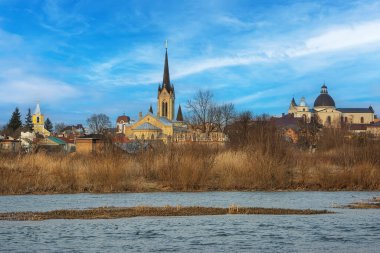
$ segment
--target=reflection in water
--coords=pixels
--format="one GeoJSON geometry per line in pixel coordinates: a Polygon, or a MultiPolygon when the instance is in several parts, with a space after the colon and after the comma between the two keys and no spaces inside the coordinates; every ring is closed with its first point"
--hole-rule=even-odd
{"type": "MultiPolygon", "coordinates": [[[[105,251],[111,252],[130,251],[134,252],[161,251],[165,252],[178,251],[192,252],[199,251],[208,252],[229,251],[250,252],[254,251],[261,252],[376,252],[380,245],[380,210],[365,210],[333,209],[339,213],[332,215],[300,216],[235,215],[188,217],[144,217],[108,220],[57,220],[17,222],[0,221],[0,251],[77,251],[82,252],[105,251]]],[[[80,208],[106,206],[165,205],[197,205],[226,207],[233,203],[242,206],[256,206],[267,207],[329,209],[332,204],[345,204],[362,199],[367,199],[380,194],[375,192],[216,192],[212,193],[161,193],[92,195],[88,194],[65,195],[21,196],[0,196],[0,211],[42,211],[67,208],[80,208]]]]}

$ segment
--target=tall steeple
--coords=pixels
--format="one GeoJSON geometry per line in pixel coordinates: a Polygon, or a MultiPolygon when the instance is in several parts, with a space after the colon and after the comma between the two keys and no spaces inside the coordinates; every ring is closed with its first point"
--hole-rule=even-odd
{"type": "Polygon", "coordinates": [[[165,50],[166,48],[165,57],[164,69],[163,78],[162,89],[165,88],[169,91],[171,90],[170,78],[169,71],[168,57],[167,48],[167,41],[166,39],[165,50]]]}
{"type": "Polygon", "coordinates": [[[157,111],[157,115],[160,117],[165,117],[170,120],[174,119],[175,94],[174,87],[170,82],[169,68],[168,59],[167,46],[167,42],[166,40],[165,47],[165,59],[164,66],[163,81],[161,85],[159,85],[158,92],[157,111]]]}

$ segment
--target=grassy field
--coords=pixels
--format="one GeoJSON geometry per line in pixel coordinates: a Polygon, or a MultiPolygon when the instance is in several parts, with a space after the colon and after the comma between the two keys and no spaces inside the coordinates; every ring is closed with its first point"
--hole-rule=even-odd
{"type": "Polygon", "coordinates": [[[190,145],[167,146],[160,150],[143,152],[137,155],[130,155],[118,152],[101,153],[96,155],[62,154],[48,154],[42,153],[18,155],[0,154],[0,194],[27,194],[72,193],[86,192],[93,193],[126,192],[171,191],[208,191],[225,190],[230,191],[241,190],[245,191],[266,190],[380,190],[380,144],[369,142],[360,144],[352,142],[323,147],[315,153],[307,152],[285,142],[262,141],[242,146],[218,148],[201,145],[190,145]]]}

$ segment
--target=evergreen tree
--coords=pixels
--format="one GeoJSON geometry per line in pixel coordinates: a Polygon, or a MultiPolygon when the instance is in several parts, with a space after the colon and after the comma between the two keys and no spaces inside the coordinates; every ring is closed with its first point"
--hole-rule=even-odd
{"type": "Polygon", "coordinates": [[[25,122],[24,126],[28,129],[27,130],[31,131],[33,130],[33,126],[32,119],[31,109],[29,107],[28,112],[25,118],[25,122]]]}
{"type": "Polygon", "coordinates": [[[17,106],[14,112],[13,112],[10,120],[8,124],[8,128],[13,131],[14,131],[21,127],[22,125],[21,119],[21,115],[17,106]]]}
{"type": "Polygon", "coordinates": [[[53,125],[49,118],[47,118],[44,125],[45,129],[49,131],[50,132],[54,131],[53,130],[53,125]]]}

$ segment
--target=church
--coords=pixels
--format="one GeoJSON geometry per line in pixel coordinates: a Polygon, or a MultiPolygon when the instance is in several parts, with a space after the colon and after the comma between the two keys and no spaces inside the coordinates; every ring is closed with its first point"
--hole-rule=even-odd
{"type": "Polygon", "coordinates": [[[299,104],[297,104],[294,98],[292,99],[289,107],[288,114],[292,115],[296,118],[304,118],[305,122],[310,122],[312,117],[318,117],[322,125],[329,127],[338,127],[344,124],[362,124],[362,125],[374,123],[375,117],[374,111],[371,105],[367,108],[337,108],[334,100],[328,93],[328,88],[324,83],[319,96],[315,99],[313,108],[310,108],[306,102],[304,97],[302,97],[299,104]]]}
{"type": "Polygon", "coordinates": [[[177,114],[175,116],[175,91],[174,86],[170,81],[170,80],[167,45],[166,48],[164,65],[163,80],[161,84],[159,84],[157,96],[157,111],[155,115],[151,105],[146,115],[143,115],[140,111],[138,121],[132,121],[129,116],[123,115],[118,117],[116,122],[117,126],[117,133],[122,133],[130,139],[145,140],[162,140],[165,144],[185,135],[188,133],[187,125],[183,123],[183,118],[181,106],[179,105],[177,110],[177,114]]]}
{"type": "Polygon", "coordinates": [[[50,132],[49,131],[45,129],[44,122],[44,116],[41,112],[39,101],[36,106],[34,114],[32,115],[33,131],[35,133],[37,133],[43,135],[44,137],[49,136],[50,136],[50,132]]]}

